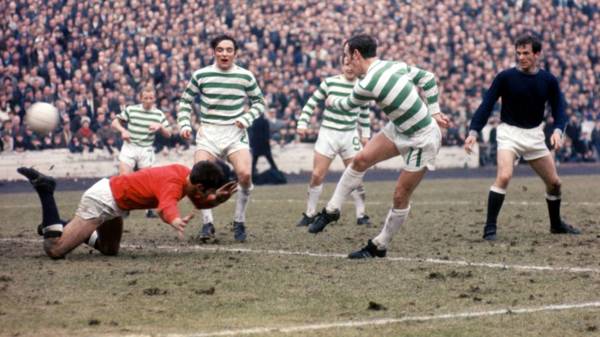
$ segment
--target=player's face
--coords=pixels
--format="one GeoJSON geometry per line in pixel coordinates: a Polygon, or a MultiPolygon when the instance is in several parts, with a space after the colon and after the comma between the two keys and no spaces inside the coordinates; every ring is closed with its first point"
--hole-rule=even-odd
{"type": "Polygon", "coordinates": [[[234,46],[233,41],[229,40],[223,40],[218,44],[214,50],[214,54],[217,65],[221,70],[226,70],[230,69],[233,65],[234,60],[236,55],[236,52],[234,46]]]}
{"type": "Polygon", "coordinates": [[[344,61],[342,67],[342,71],[344,76],[347,80],[352,81],[356,78],[356,74],[353,69],[349,63],[348,59],[345,56],[343,59],[344,61]]]}
{"type": "Polygon", "coordinates": [[[150,91],[143,91],[141,95],[141,101],[144,109],[148,110],[151,109],[154,104],[155,100],[155,96],[154,92],[150,91]]]}
{"type": "Polygon", "coordinates": [[[351,54],[349,48],[348,44],[345,44],[344,49],[344,54],[343,58],[345,65],[347,65],[351,70],[354,74],[355,77],[361,75],[362,75],[359,65],[359,61],[356,55],[358,52],[356,49],[354,54],[351,54]]]}
{"type": "Polygon", "coordinates": [[[516,57],[518,66],[521,70],[526,72],[534,70],[537,64],[537,60],[539,56],[539,53],[535,53],[532,51],[532,47],[531,43],[526,45],[518,46],[516,48],[516,57]]]}

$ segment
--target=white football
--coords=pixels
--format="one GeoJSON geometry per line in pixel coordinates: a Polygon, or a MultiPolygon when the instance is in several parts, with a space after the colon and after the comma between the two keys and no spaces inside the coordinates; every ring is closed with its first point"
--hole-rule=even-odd
{"type": "Polygon", "coordinates": [[[57,127],[59,120],[59,115],[57,109],[52,105],[48,103],[44,102],[37,102],[32,104],[27,111],[25,118],[25,123],[34,131],[42,134],[46,134],[53,130],[57,127]]]}

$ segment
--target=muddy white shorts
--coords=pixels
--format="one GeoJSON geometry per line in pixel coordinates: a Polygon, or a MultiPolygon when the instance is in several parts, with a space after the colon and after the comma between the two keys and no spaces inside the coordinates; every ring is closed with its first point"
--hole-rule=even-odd
{"type": "Polygon", "coordinates": [[[249,149],[249,142],[247,130],[238,128],[235,124],[229,125],[217,125],[204,123],[198,131],[196,138],[196,151],[202,150],[207,152],[218,158],[226,159],[229,155],[242,149],[249,149]]]}
{"type": "Polygon", "coordinates": [[[334,130],[322,127],[319,132],[315,147],[315,151],[329,158],[334,159],[336,155],[340,155],[341,158],[345,160],[354,157],[362,148],[362,146],[357,130],[345,131],[334,130]]]}
{"type": "Polygon", "coordinates": [[[382,131],[384,135],[396,145],[396,147],[404,159],[405,165],[404,170],[414,172],[420,171],[425,167],[429,170],[435,170],[435,160],[441,146],[441,132],[434,119],[430,124],[418,132],[410,136],[406,136],[398,131],[393,123],[388,122],[382,131]]]}
{"type": "Polygon", "coordinates": [[[506,124],[507,123],[501,123],[497,128],[497,136],[498,150],[508,150],[523,158],[528,161],[540,158],[550,154],[550,152],[545,143],[545,136],[543,130],[543,124],[536,128],[528,129],[522,128],[506,124]]]}
{"type": "Polygon", "coordinates": [[[109,182],[109,179],[103,178],[87,190],[84,192],[75,215],[87,220],[97,218],[100,223],[119,217],[123,217],[128,215],[128,211],[124,211],[118,207],[112,193],[109,182]]]}
{"type": "Polygon", "coordinates": [[[155,160],[155,155],[153,146],[147,147],[142,147],[128,142],[124,142],[121,151],[119,155],[119,161],[124,163],[133,168],[137,167],[139,169],[150,167],[154,164],[155,160]]]}

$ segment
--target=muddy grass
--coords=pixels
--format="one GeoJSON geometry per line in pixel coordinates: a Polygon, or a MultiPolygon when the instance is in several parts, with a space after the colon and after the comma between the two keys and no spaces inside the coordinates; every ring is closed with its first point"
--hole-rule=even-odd
{"type": "MultiPolygon", "coordinates": [[[[375,224],[370,227],[356,226],[352,204],[346,204],[340,221],[316,236],[294,226],[305,207],[306,185],[294,185],[256,188],[248,212],[248,242],[236,244],[229,226],[234,203],[228,203],[216,210],[217,243],[199,246],[193,237],[200,227],[198,221],[187,229],[188,239],[180,243],[170,228],[156,220],[143,218],[143,212],[135,212],[126,220],[122,251],[118,257],[105,257],[85,247],[79,248],[64,260],[52,261],[44,256],[34,229],[39,220],[37,196],[26,193],[0,196],[0,336],[114,335],[141,334],[153,335],[194,334],[260,327],[285,327],[312,324],[451,314],[600,301],[600,262],[597,258],[600,241],[600,193],[593,187],[599,176],[564,176],[564,217],[585,232],[579,236],[550,235],[543,188],[537,178],[514,178],[499,220],[499,240],[491,244],[480,239],[490,180],[426,180],[415,194],[409,220],[394,240],[388,254],[392,258],[367,261],[350,261],[340,256],[360,247],[378,232],[388,209],[394,182],[367,183],[367,211],[375,224]],[[454,260],[480,263],[552,267],[582,267],[588,271],[539,270],[457,265],[454,260]],[[302,252],[322,253],[324,256],[306,256],[302,252]],[[417,259],[437,259],[429,262],[417,259]]],[[[300,332],[290,335],[341,336],[482,336],[532,335],[549,336],[595,336],[600,326],[600,309],[589,308],[470,318],[452,318],[346,328],[335,328],[300,332]]],[[[65,218],[73,212],[80,197],[80,192],[63,192],[56,197],[65,218]]],[[[322,196],[323,203],[331,194],[334,184],[328,184],[322,196]]],[[[184,212],[190,211],[188,204],[181,204],[184,212]]]]}

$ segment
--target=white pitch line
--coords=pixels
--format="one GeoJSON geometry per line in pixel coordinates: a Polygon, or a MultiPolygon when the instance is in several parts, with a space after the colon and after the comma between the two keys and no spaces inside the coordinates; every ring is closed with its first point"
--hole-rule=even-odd
{"type": "MultiPolygon", "coordinates": [[[[399,318],[387,318],[357,321],[344,321],[325,323],[276,327],[259,327],[244,329],[238,329],[224,330],[212,332],[203,332],[188,334],[168,334],[162,335],[168,337],[208,337],[248,335],[274,333],[292,333],[331,329],[334,328],[347,328],[371,326],[373,325],[377,326],[410,322],[424,322],[431,321],[485,317],[509,314],[526,314],[538,312],[596,308],[600,308],[600,301],[590,302],[570,304],[560,304],[532,307],[502,309],[485,311],[474,311],[433,315],[417,316],[410,316],[399,318]]],[[[132,337],[137,337],[156,336],[156,334],[149,335],[139,334],[125,336],[132,337]]]]}
{"type": "MultiPolygon", "coordinates": [[[[449,265],[465,267],[477,267],[506,270],[507,269],[533,271],[568,272],[569,273],[600,273],[600,268],[586,267],[567,267],[545,266],[527,265],[496,263],[478,262],[472,262],[461,260],[449,260],[430,258],[390,257],[383,259],[377,259],[377,261],[393,261],[410,262],[449,265]]],[[[124,249],[137,250],[147,248],[175,252],[183,252],[200,251],[207,252],[246,253],[250,254],[300,256],[327,258],[347,258],[347,254],[331,253],[315,253],[307,251],[296,251],[276,250],[262,249],[238,248],[214,247],[200,245],[182,246],[159,245],[155,246],[145,245],[134,245],[125,243],[120,246],[124,249]]],[[[18,242],[41,243],[42,240],[14,238],[0,238],[0,242],[18,242]]]]}

